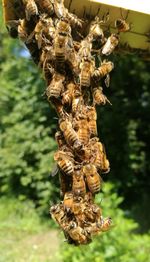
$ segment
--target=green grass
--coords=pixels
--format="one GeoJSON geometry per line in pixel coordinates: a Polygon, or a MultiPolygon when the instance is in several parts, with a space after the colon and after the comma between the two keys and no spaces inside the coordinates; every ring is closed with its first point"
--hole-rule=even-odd
{"type": "Polygon", "coordinates": [[[1,198],[0,205],[0,262],[49,262],[54,261],[59,262],[57,254],[59,253],[59,240],[58,231],[51,228],[49,222],[49,225],[42,221],[40,219],[34,208],[33,203],[28,201],[22,202],[16,199],[11,199],[1,198]]]}

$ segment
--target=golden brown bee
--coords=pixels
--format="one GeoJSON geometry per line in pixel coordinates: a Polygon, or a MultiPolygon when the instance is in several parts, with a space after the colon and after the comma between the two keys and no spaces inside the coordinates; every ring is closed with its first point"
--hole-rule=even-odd
{"type": "Polygon", "coordinates": [[[70,190],[70,192],[67,192],[65,193],[63,203],[64,209],[68,214],[68,212],[72,212],[73,208],[73,201],[74,203],[73,194],[70,190]]]}
{"type": "Polygon", "coordinates": [[[76,16],[75,14],[68,12],[67,8],[66,10],[66,16],[69,21],[69,23],[70,23],[72,27],[77,27],[81,28],[82,27],[83,21],[76,16]]]}
{"type": "Polygon", "coordinates": [[[78,128],[77,134],[79,139],[79,142],[80,140],[82,144],[85,145],[88,143],[90,137],[89,128],[88,122],[87,119],[81,119],[78,121],[76,121],[76,125],[78,128]]]}
{"type": "Polygon", "coordinates": [[[74,172],[73,176],[73,180],[72,189],[74,195],[77,196],[84,196],[86,192],[86,187],[83,174],[82,170],[76,170],[78,171],[74,172]]]}
{"type": "Polygon", "coordinates": [[[52,80],[49,86],[47,87],[46,92],[47,97],[50,102],[50,99],[54,97],[54,98],[58,98],[62,95],[61,94],[64,90],[64,85],[63,83],[65,79],[64,75],[58,74],[60,73],[55,72],[53,76],[52,80]]]}
{"type": "Polygon", "coordinates": [[[65,18],[66,16],[67,9],[64,7],[64,0],[54,0],[53,4],[54,2],[54,7],[55,13],[58,18],[65,18]]]}
{"type": "Polygon", "coordinates": [[[86,39],[85,37],[85,39],[81,41],[80,47],[78,53],[78,60],[81,61],[82,61],[82,58],[86,59],[91,60],[91,52],[92,46],[91,39],[87,37],[86,39]]]}
{"type": "Polygon", "coordinates": [[[96,69],[93,73],[93,78],[100,79],[104,77],[108,74],[113,70],[114,66],[113,62],[104,60],[99,68],[96,69]]]}
{"type": "Polygon", "coordinates": [[[90,135],[93,136],[97,136],[97,125],[96,121],[97,119],[97,115],[95,107],[89,106],[87,108],[87,117],[89,129],[90,131],[90,135]]]}
{"type": "Polygon", "coordinates": [[[26,18],[28,21],[30,20],[32,16],[37,16],[38,14],[38,9],[36,4],[34,0],[23,0],[23,2],[25,6],[25,10],[26,18]]]}
{"type": "Polygon", "coordinates": [[[65,174],[71,176],[69,175],[73,175],[74,169],[74,165],[72,157],[72,154],[71,157],[68,151],[67,153],[60,150],[58,150],[54,155],[54,160],[57,161],[58,165],[60,168],[65,174]]]}
{"type": "Polygon", "coordinates": [[[80,111],[80,108],[83,103],[83,98],[81,94],[80,90],[78,90],[76,89],[74,93],[74,95],[72,101],[72,114],[74,114],[79,111],[80,111]]]}
{"type": "Polygon", "coordinates": [[[60,226],[60,227],[64,229],[66,226],[67,222],[67,218],[65,213],[63,209],[63,205],[59,204],[55,205],[50,208],[50,213],[52,217],[60,226]]]}
{"type": "Polygon", "coordinates": [[[109,36],[106,42],[102,48],[102,54],[105,55],[110,55],[114,50],[119,43],[119,36],[116,34],[111,34],[110,38],[109,36]]]}
{"type": "Polygon", "coordinates": [[[56,62],[59,63],[64,63],[64,61],[66,60],[67,52],[68,48],[69,50],[69,43],[71,40],[71,29],[70,25],[67,20],[59,20],[56,26],[55,36],[54,39],[53,43],[55,56],[56,58],[56,62]]]}
{"type": "Polygon", "coordinates": [[[99,141],[95,141],[94,143],[94,140],[92,144],[91,142],[91,146],[95,149],[93,151],[93,155],[94,157],[92,158],[92,162],[97,168],[98,169],[103,173],[108,173],[110,170],[110,165],[108,159],[107,159],[104,145],[100,142],[99,141]]]}
{"type": "Polygon", "coordinates": [[[67,84],[66,87],[67,90],[62,94],[62,104],[67,104],[71,105],[75,90],[76,87],[74,83],[72,82],[71,82],[67,84]]]}
{"type": "Polygon", "coordinates": [[[39,10],[43,13],[48,13],[46,14],[51,15],[55,12],[54,11],[53,1],[49,0],[36,0],[37,6],[38,4],[39,10]]]}
{"type": "Polygon", "coordinates": [[[81,64],[80,62],[80,67],[81,71],[79,76],[80,78],[80,86],[83,87],[89,87],[91,83],[91,76],[92,76],[94,72],[95,64],[94,60],[90,59],[91,60],[87,59],[82,59],[81,64]]]}
{"type": "Polygon", "coordinates": [[[102,221],[100,229],[102,232],[108,231],[111,227],[112,223],[112,219],[109,217],[105,219],[102,219],[102,221]]]}
{"type": "Polygon", "coordinates": [[[76,222],[72,221],[69,225],[67,231],[70,237],[72,238],[76,245],[85,244],[89,243],[88,242],[88,240],[85,234],[85,231],[79,226],[78,226],[76,222]]]}
{"type": "Polygon", "coordinates": [[[60,123],[60,128],[63,133],[63,134],[68,145],[70,145],[76,148],[74,149],[81,149],[82,146],[78,138],[77,134],[74,129],[73,130],[72,123],[67,119],[65,120],[61,120],[60,123]]]}
{"type": "Polygon", "coordinates": [[[72,186],[72,178],[71,176],[67,176],[61,172],[60,173],[59,177],[60,187],[60,196],[63,197],[64,197],[65,193],[71,190],[72,186]]]}
{"type": "Polygon", "coordinates": [[[25,19],[21,19],[19,20],[18,31],[18,35],[20,40],[24,42],[28,41],[28,35],[27,31],[26,20],[25,19]]]}
{"type": "Polygon", "coordinates": [[[102,87],[97,87],[99,88],[93,88],[93,103],[94,107],[97,103],[97,105],[104,105],[108,102],[111,106],[112,105],[105,95],[104,96],[102,87]]]}
{"type": "Polygon", "coordinates": [[[63,133],[61,131],[57,131],[55,134],[55,139],[58,145],[59,149],[63,146],[64,146],[65,142],[63,135],[63,133]]]}
{"type": "Polygon", "coordinates": [[[90,164],[83,166],[83,172],[86,177],[86,181],[89,189],[93,194],[96,193],[98,193],[100,191],[101,185],[101,180],[100,175],[99,175],[95,166],[91,164],[90,164]]]}
{"type": "Polygon", "coordinates": [[[88,222],[92,223],[96,223],[95,222],[99,224],[101,222],[101,218],[102,212],[101,208],[95,204],[92,203],[92,200],[91,203],[89,202],[86,203],[86,206],[84,212],[88,222]]]}
{"type": "Polygon", "coordinates": [[[103,31],[101,27],[101,24],[105,23],[101,20],[100,19],[98,16],[96,16],[94,21],[91,22],[89,32],[89,36],[91,36],[93,40],[94,39],[100,38],[102,43],[104,43],[104,39],[105,39],[103,31]]]}
{"type": "Polygon", "coordinates": [[[118,32],[126,32],[130,30],[130,25],[123,19],[117,19],[115,22],[115,26],[118,30],[118,32]]]}

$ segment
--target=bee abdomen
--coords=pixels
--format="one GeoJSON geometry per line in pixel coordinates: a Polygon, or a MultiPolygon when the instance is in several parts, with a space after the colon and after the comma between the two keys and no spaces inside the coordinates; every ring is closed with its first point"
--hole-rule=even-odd
{"type": "Polygon", "coordinates": [[[61,169],[63,170],[65,174],[70,175],[72,175],[74,170],[72,162],[67,160],[64,160],[59,163],[57,164],[59,164],[61,169]]]}

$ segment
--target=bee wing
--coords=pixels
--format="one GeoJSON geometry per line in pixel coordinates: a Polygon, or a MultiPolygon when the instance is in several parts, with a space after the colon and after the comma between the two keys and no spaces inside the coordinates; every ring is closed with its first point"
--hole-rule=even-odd
{"type": "Polygon", "coordinates": [[[59,167],[58,164],[55,164],[51,172],[50,171],[50,176],[54,177],[55,176],[57,175],[59,171],[59,167]]]}
{"type": "Polygon", "coordinates": [[[106,87],[109,87],[110,85],[110,76],[111,75],[107,74],[105,80],[104,80],[106,87]]]}

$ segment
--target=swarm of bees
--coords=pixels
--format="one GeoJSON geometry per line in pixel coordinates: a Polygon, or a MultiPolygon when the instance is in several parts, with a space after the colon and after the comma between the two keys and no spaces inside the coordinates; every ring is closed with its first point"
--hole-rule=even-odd
{"type": "Polygon", "coordinates": [[[70,13],[64,5],[64,0],[20,0],[10,1],[10,5],[7,5],[9,1],[3,0],[5,15],[5,21],[10,35],[15,38],[18,37],[26,46],[29,50],[34,61],[42,70],[47,86],[45,93],[47,99],[55,108],[59,118],[59,129],[56,133],[55,138],[58,145],[58,151],[53,155],[59,169],[60,183],[60,191],[62,200],[59,204],[53,205],[50,209],[50,214],[63,231],[68,243],[77,245],[86,244],[92,241],[92,236],[110,229],[112,225],[112,221],[110,217],[104,218],[100,207],[94,203],[94,196],[102,189],[102,181],[101,174],[109,172],[110,166],[105,149],[104,144],[100,142],[97,136],[97,120],[96,105],[104,105],[110,102],[104,94],[101,86],[101,82],[108,86],[110,79],[109,75],[115,65],[106,58],[112,53],[119,43],[119,33],[128,30],[128,24],[123,20],[119,19],[115,22],[117,33],[110,34],[107,39],[103,30],[103,24],[107,23],[107,19],[101,19],[97,16],[90,21],[80,19],[74,14],[70,13]]]}

